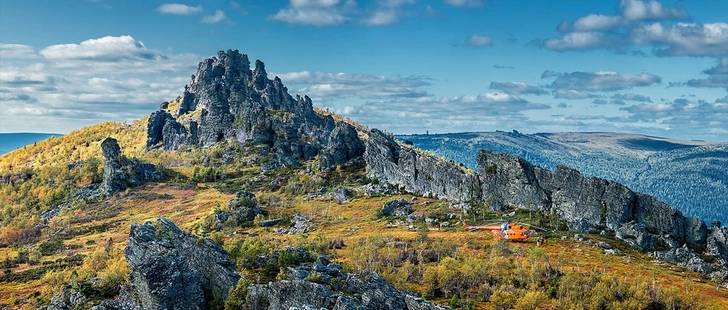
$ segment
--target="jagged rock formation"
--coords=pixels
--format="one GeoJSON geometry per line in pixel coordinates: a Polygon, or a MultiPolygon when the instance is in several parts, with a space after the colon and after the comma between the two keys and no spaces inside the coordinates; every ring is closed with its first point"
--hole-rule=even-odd
{"type": "Polygon", "coordinates": [[[435,158],[418,153],[416,149],[399,145],[392,136],[384,133],[376,129],[372,129],[369,133],[364,158],[367,164],[366,169],[367,177],[403,187],[406,191],[423,195],[432,195],[439,198],[456,201],[467,201],[473,199],[479,199],[479,181],[477,177],[447,162],[441,161],[435,158]]]}
{"type": "Polygon", "coordinates": [[[140,305],[145,309],[206,309],[209,301],[216,297],[225,300],[229,289],[238,283],[240,277],[236,272],[235,263],[229,260],[227,252],[212,241],[181,230],[172,222],[160,217],[155,223],[147,222],[143,224],[132,223],[130,231],[129,242],[124,251],[129,266],[132,271],[129,280],[140,305]]]}
{"type": "Polygon", "coordinates": [[[236,197],[229,201],[229,212],[222,212],[215,214],[215,219],[218,224],[218,229],[222,229],[225,222],[231,219],[235,221],[235,226],[242,224],[249,221],[253,221],[257,215],[263,212],[261,208],[259,207],[254,194],[248,191],[242,190],[237,192],[236,197]]]}
{"type": "Polygon", "coordinates": [[[103,174],[103,181],[98,189],[107,196],[113,195],[117,191],[142,184],[143,181],[160,180],[164,178],[164,173],[151,164],[135,160],[127,160],[122,158],[120,148],[116,139],[112,138],[106,138],[101,144],[102,154],[105,159],[103,174]]]}
{"type": "Polygon", "coordinates": [[[359,138],[356,129],[351,125],[343,122],[339,122],[334,130],[332,131],[327,144],[327,149],[320,155],[320,164],[322,168],[334,167],[345,163],[354,158],[358,158],[362,156],[365,150],[364,144],[359,138]]]}
{"type": "MultiPolygon", "coordinates": [[[[287,247],[286,251],[293,253],[294,267],[286,267],[287,280],[271,283],[267,285],[250,284],[247,289],[247,303],[245,309],[265,310],[290,309],[332,309],[339,310],[372,309],[403,309],[420,310],[451,309],[448,307],[438,306],[413,296],[398,291],[379,275],[373,272],[366,272],[359,275],[342,272],[340,265],[330,262],[326,256],[321,256],[314,261],[311,254],[302,248],[294,247],[287,247]]],[[[279,250],[268,256],[259,257],[259,264],[264,265],[277,260],[282,251],[279,250]]]]}
{"type": "Polygon", "coordinates": [[[246,142],[266,148],[270,159],[263,166],[263,171],[284,167],[296,167],[300,165],[299,161],[312,159],[322,153],[321,167],[326,170],[358,157],[364,150],[363,143],[352,126],[342,122],[336,123],[331,116],[323,116],[315,112],[310,98],[306,96],[293,98],[279,78],[269,79],[263,62],[257,60],[252,71],[247,55],[230,50],[218,52],[218,56],[199,63],[198,69],[180,100],[180,105],[174,116],[164,111],[157,111],[150,116],[147,127],[147,150],[162,147],[166,150],[176,150],[182,145],[208,147],[223,141],[230,141],[242,144],[246,142]],[[181,117],[193,111],[200,111],[199,122],[186,118],[179,123],[181,117]]]}
{"type": "Polygon", "coordinates": [[[396,142],[393,137],[373,128],[369,133],[364,158],[367,164],[367,177],[398,186],[410,192],[461,202],[484,202],[488,199],[491,209],[498,210],[511,206],[556,213],[565,221],[570,230],[584,232],[598,232],[605,229],[615,231],[617,237],[642,250],[652,250],[656,248],[669,248],[656,256],[705,273],[712,270],[685,245],[708,246],[708,254],[721,258],[715,265],[725,270],[728,229],[715,227],[709,233],[704,222],[696,218],[686,218],[680,211],[648,195],[635,192],[618,183],[594,177],[585,178],[576,170],[563,166],[558,166],[552,171],[535,166],[519,157],[481,150],[477,155],[478,173],[471,174],[450,163],[419,153],[414,149],[396,142]]]}

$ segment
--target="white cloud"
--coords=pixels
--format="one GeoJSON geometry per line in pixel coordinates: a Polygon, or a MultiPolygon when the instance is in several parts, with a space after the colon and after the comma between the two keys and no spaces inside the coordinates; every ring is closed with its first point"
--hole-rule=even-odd
{"type": "Polygon", "coordinates": [[[632,41],[638,44],[652,43],[658,46],[654,53],[659,56],[713,56],[728,55],[728,23],[719,22],[717,23],[702,24],[688,23],[679,23],[670,27],[666,27],[658,23],[638,27],[632,30],[630,37],[632,41]]]}
{"type": "Polygon", "coordinates": [[[554,89],[566,90],[591,91],[610,91],[642,86],[649,86],[661,82],[661,78],[653,74],[645,73],[636,74],[630,73],[620,73],[608,71],[586,72],[558,73],[547,71],[541,76],[545,78],[556,76],[556,80],[548,86],[554,89]]]}
{"type": "Polygon", "coordinates": [[[480,7],[484,6],[482,0],[444,0],[444,3],[455,7],[468,8],[472,8],[480,7]]]}
{"type": "Polygon", "coordinates": [[[297,90],[301,93],[325,102],[335,99],[354,97],[368,99],[420,97],[432,95],[423,88],[430,85],[426,78],[413,76],[409,77],[389,77],[378,75],[361,74],[333,73],[304,71],[276,74],[286,84],[310,85],[297,90]]]}
{"type": "Polygon", "coordinates": [[[394,24],[400,21],[397,13],[393,10],[379,10],[381,11],[376,11],[369,17],[362,20],[362,24],[370,26],[381,26],[394,24]]]}
{"type": "Polygon", "coordinates": [[[227,19],[226,18],[225,13],[221,10],[216,10],[215,14],[213,15],[208,15],[203,17],[201,21],[203,23],[217,23],[227,19]]]}
{"type": "Polygon", "coordinates": [[[472,35],[468,37],[465,41],[465,45],[472,47],[488,47],[493,45],[493,41],[492,37],[484,35],[476,34],[472,34],[472,35]]]}
{"type": "Polygon", "coordinates": [[[344,16],[342,12],[349,4],[339,5],[339,0],[291,0],[289,6],[280,10],[277,14],[268,17],[270,19],[296,25],[329,26],[341,24],[350,19],[344,16]]]}
{"type": "Polygon", "coordinates": [[[545,40],[541,45],[546,48],[557,51],[578,50],[584,50],[606,48],[611,48],[615,46],[616,40],[601,32],[573,32],[564,35],[561,39],[551,39],[545,40]]]}
{"type": "Polygon", "coordinates": [[[117,37],[107,36],[96,39],[91,39],[84,41],[79,44],[62,44],[49,46],[41,50],[39,53],[47,59],[54,60],[84,60],[107,61],[117,61],[123,59],[154,59],[160,56],[158,53],[148,50],[142,42],[136,40],[130,36],[121,36],[117,37]]]}
{"type": "Polygon", "coordinates": [[[621,17],[617,16],[611,16],[596,14],[591,14],[584,17],[582,17],[576,20],[571,27],[571,31],[578,31],[582,32],[589,31],[600,31],[609,30],[614,28],[620,25],[622,21],[621,17]]]}
{"type": "Polygon", "coordinates": [[[171,3],[167,4],[164,4],[157,8],[157,11],[163,14],[182,15],[189,15],[201,12],[202,10],[202,6],[198,6],[194,7],[182,4],[176,3],[171,3]]]}
{"type": "Polygon", "coordinates": [[[689,13],[684,8],[674,9],[670,9],[663,7],[661,3],[657,1],[651,0],[647,2],[638,0],[621,0],[619,8],[623,17],[628,20],[662,20],[685,19],[689,19],[690,17],[689,13]]]}
{"type": "Polygon", "coordinates": [[[17,44],[4,44],[0,43],[0,59],[10,59],[29,58],[33,58],[38,57],[33,47],[27,45],[17,44]]]}
{"type": "Polygon", "coordinates": [[[599,97],[595,95],[590,93],[577,91],[575,90],[567,90],[559,89],[554,92],[554,98],[559,99],[568,99],[572,100],[579,99],[584,99],[597,97],[599,97]]]}
{"type": "Polygon", "coordinates": [[[202,57],[190,54],[164,54],[158,51],[149,49],[128,35],[87,40],[79,44],[65,44],[49,46],[42,49],[39,57],[16,62],[0,62],[0,131],[33,130],[62,132],[105,121],[125,121],[139,119],[157,108],[160,102],[173,99],[182,93],[183,88],[202,57]]]}
{"type": "Polygon", "coordinates": [[[489,89],[500,90],[508,94],[517,95],[525,94],[542,95],[550,93],[539,87],[528,85],[522,82],[491,82],[489,89]]]}

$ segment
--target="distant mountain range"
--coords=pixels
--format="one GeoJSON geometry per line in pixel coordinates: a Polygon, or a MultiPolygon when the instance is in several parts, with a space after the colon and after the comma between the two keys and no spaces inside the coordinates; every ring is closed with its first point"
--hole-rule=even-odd
{"type": "Polygon", "coordinates": [[[552,170],[558,165],[564,165],[579,170],[585,176],[594,176],[616,181],[624,184],[634,190],[649,194],[677,208],[687,215],[700,218],[706,221],[719,220],[724,223],[728,222],[728,148],[728,142],[711,142],[675,140],[641,135],[621,133],[550,133],[522,134],[516,131],[510,132],[491,132],[441,134],[433,135],[401,135],[397,138],[411,142],[417,147],[462,164],[473,169],[477,168],[475,160],[478,150],[483,149],[520,156],[534,164],[552,170]]]}
{"type": "Polygon", "coordinates": [[[8,153],[16,149],[32,143],[44,140],[52,136],[61,136],[61,134],[43,133],[0,133],[0,155],[8,153]]]}

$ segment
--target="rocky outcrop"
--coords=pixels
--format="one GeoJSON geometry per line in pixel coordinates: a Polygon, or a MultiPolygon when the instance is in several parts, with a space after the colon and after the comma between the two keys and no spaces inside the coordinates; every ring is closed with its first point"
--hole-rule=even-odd
{"type": "Polygon", "coordinates": [[[393,200],[386,203],[382,207],[380,211],[381,216],[405,216],[409,215],[412,211],[410,202],[404,199],[400,199],[398,200],[393,200]]]}
{"type": "MultiPolygon", "coordinates": [[[[311,260],[312,255],[301,248],[289,247],[285,250],[293,252],[295,260],[294,265],[285,269],[288,280],[270,283],[266,285],[250,284],[247,289],[247,302],[245,309],[265,310],[284,309],[334,309],[338,310],[373,309],[399,309],[422,310],[451,309],[426,302],[419,298],[400,292],[390,285],[386,280],[376,273],[366,271],[360,274],[349,274],[341,271],[341,266],[330,262],[326,256],[321,256],[315,261],[311,260]]],[[[276,260],[281,251],[277,250],[273,255],[259,259],[261,264],[266,264],[276,260]]]]}
{"type": "Polygon", "coordinates": [[[237,284],[240,277],[235,271],[235,263],[230,261],[226,251],[209,239],[200,237],[181,230],[172,222],[160,217],[155,221],[142,224],[132,223],[130,231],[129,242],[124,251],[127,261],[132,272],[129,279],[139,304],[145,309],[207,309],[207,302],[215,298],[225,299],[230,288],[237,284]]]}
{"type": "Polygon", "coordinates": [[[336,167],[337,165],[341,165],[355,158],[358,158],[362,156],[365,150],[364,144],[359,137],[355,128],[351,125],[343,122],[339,122],[334,130],[332,131],[327,144],[327,148],[322,153],[320,159],[320,166],[325,169],[336,167]]]}
{"type": "Polygon", "coordinates": [[[367,177],[383,182],[403,187],[406,191],[422,195],[457,201],[467,201],[473,199],[478,200],[480,196],[480,182],[475,174],[471,174],[447,162],[419,153],[416,149],[399,145],[394,139],[392,135],[386,134],[376,129],[372,129],[369,133],[364,158],[367,164],[366,169],[367,177]]]}
{"type": "Polygon", "coordinates": [[[229,212],[220,212],[215,214],[215,219],[218,224],[218,229],[223,229],[223,224],[232,219],[234,222],[234,226],[241,225],[246,222],[253,221],[258,214],[262,214],[262,210],[258,205],[255,195],[248,191],[242,190],[237,192],[236,197],[229,201],[229,212]]]}
{"type": "Polygon", "coordinates": [[[261,165],[264,171],[288,167],[299,167],[302,160],[310,160],[321,153],[321,169],[328,169],[360,157],[365,149],[354,127],[342,122],[336,123],[331,116],[321,115],[315,112],[310,98],[306,96],[293,98],[278,77],[269,80],[264,63],[258,60],[252,71],[247,55],[231,50],[226,52],[220,51],[217,56],[200,62],[196,73],[180,98],[180,105],[174,116],[164,111],[157,111],[150,116],[147,127],[147,150],[162,147],[166,150],[175,150],[184,145],[207,147],[223,142],[245,145],[251,144],[268,159],[261,165]],[[189,114],[197,110],[199,114],[189,114]]]}
{"type": "Polygon", "coordinates": [[[705,271],[710,270],[698,256],[690,256],[683,250],[683,245],[707,246],[708,253],[725,261],[728,247],[725,228],[713,227],[709,232],[704,222],[698,219],[685,217],[680,211],[648,195],[637,193],[618,183],[599,178],[582,176],[578,171],[564,166],[558,166],[552,171],[535,166],[519,157],[482,150],[477,157],[478,171],[475,175],[467,173],[451,163],[420,153],[406,145],[397,143],[393,137],[373,128],[369,133],[364,156],[367,166],[367,177],[402,188],[409,192],[433,196],[459,202],[489,203],[491,209],[498,210],[510,206],[559,214],[570,230],[584,232],[599,232],[606,229],[615,231],[616,236],[638,249],[647,250],[667,248],[659,258],[677,261],[687,268],[705,271]]]}
{"type": "Polygon", "coordinates": [[[135,160],[126,160],[121,154],[120,148],[116,139],[112,138],[107,138],[101,143],[102,153],[105,159],[102,182],[99,187],[99,191],[107,196],[111,196],[118,191],[131,187],[140,185],[145,181],[160,180],[164,178],[164,173],[151,164],[135,160]]]}
{"type": "Polygon", "coordinates": [[[713,222],[710,233],[708,235],[706,244],[708,253],[716,257],[721,261],[722,265],[728,267],[728,227],[720,227],[720,222],[713,222]]]}

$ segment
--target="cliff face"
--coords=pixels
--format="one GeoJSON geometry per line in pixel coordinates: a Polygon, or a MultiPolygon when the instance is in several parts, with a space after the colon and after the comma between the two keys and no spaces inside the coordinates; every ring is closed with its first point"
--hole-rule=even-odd
{"type": "MultiPolygon", "coordinates": [[[[534,166],[520,157],[480,150],[476,159],[478,170],[477,174],[468,174],[453,164],[419,153],[412,148],[398,144],[391,136],[373,128],[369,134],[364,157],[367,164],[367,177],[402,187],[410,192],[461,202],[484,203],[487,199],[491,208],[497,210],[510,206],[556,213],[566,222],[571,231],[598,232],[605,229],[615,231],[617,237],[637,248],[644,250],[659,248],[677,249],[686,244],[697,246],[707,246],[711,249],[707,254],[717,257],[719,266],[728,266],[725,255],[725,230],[716,225],[709,232],[704,222],[696,218],[686,218],[680,211],[648,195],[637,193],[618,183],[595,177],[584,177],[576,170],[560,165],[553,171],[534,166]]],[[[667,251],[655,253],[656,257],[682,257],[687,260],[681,263],[689,268],[706,273],[713,270],[700,263],[695,263],[696,257],[688,247],[680,250],[681,256],[667,251]]]]}
{"type": "Polygon", "coordinates": [[[174,115],[162,110],[153,113],[149,118],[147,130],[147,149],[162,147],[166,150],[175,150],[183,145],[209,147],[225,140],[241,144],[246,142],[267,147],[271,160],[264,169],[273,169],[298,166],[300,160],[309,160],[321,153],[326,155],[321,167],[327,169],[361,156],[364,150],[363,143],[350,125],[336,123],[331,116],[321,115],[315,112],[310,98],[297,96],[293,98],[279,78],[268,79],[264,63],[258,60],[252,71],[247,55],[230,50],[226,52],[220,51],[216,57],[202,61],[180,100],[180,104],[174,115]],[[185,115],[199,110],[199,116],[185,117],[185,115]]]}
{"type": "Polygon", "coordinates": [[[415,149],[399,145],[392,136],[384,133],[376,129],[372,129],[369,133],[364,158],[367,164],[366,169],[367,177],[374,178],[384,182],[403,187],[409,192],[425,195],[431,195],[438,198],[456,201],[480,201],[480,182],[476,174],[470,174],[462,169],[451,164],[426,155],[419,154],[415,149]]]}

